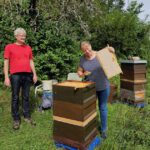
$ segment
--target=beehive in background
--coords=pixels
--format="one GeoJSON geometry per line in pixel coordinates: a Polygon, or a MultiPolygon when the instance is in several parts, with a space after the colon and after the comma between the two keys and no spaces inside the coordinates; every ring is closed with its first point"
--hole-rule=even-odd
{"type": "Polygon", "coordinates": [[[117,85],[113,84],[110,84],[110,93],[108,99],[109,104],[110,103],[114,103],[116,98],[117,98],[117,85]]]}
{"type": "Polygon", "coordinates": [[[124,73],[120,75],[120,94],[121,98],[127,100],[132,103],[135,104],[139,103],[144,102],[145,98],[145,85],[147,81],[146,78],[146,67],[147,61],[143,60],[125,60],[121,61],[121,68],[123,72],[124,73]]]}
{"type": "Polygon", "coordinates": [[[71,146],[81,149],[86,149],[89,143],[94,139],[97,134],[97,122],[96,101],[96,97],[95,84],[91,82],[71,81],[67,81],[53,85],[54,100],[53,113],[54,124],[53,133],[53,137],[55,141],[71,146]]]}

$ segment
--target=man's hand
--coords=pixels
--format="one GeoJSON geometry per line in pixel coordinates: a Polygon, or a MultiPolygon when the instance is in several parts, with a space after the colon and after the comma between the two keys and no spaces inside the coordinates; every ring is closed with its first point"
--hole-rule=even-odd
{"type": "Polygon", "coordinates": [[[9,67],[9,59],[4,59],[4,73],[5,77],[4,84],[5,85],[9,87],[10,87],[10,81],[8,73],[9,67]]]}
{"type": "Polygon", "coordinates": [[[9,87],[10,87],[10,80],[8,76],[6,79],[5,77],[4,84],[5,85],[9,87]]]}
{"type": "Polygon", "coordinates": [[[33,79],[34,85],[37,81],[37,75],[35,74],[33,74],[33,79]]]}

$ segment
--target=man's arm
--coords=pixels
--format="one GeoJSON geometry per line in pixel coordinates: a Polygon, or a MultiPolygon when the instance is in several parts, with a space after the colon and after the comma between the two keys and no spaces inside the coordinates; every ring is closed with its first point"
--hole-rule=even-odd
{"type": "Polygon", "coordinates": [[[6,86],[10,86],[10,81],[8,73],[9,67],[9,59],[4,59],[4,74],[5,76],[4,83],[6,86]]]}
{"type": "Polygon", "coordinates": [[[33,73],[33,82],[36,83],[37,81],[37,77],[35,69],[34,63],[32,59],[30,59],[30,66],[33,73]]]}

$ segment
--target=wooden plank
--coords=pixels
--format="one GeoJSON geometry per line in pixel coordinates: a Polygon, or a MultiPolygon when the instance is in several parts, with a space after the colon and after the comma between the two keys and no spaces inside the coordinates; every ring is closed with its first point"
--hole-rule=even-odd
{"type": "Polygon", "coordinates": [[[108,102],[111,103],[113,102],[114,98],[118,97],[117,96],[117,86],[112,84],[110,84],[110,93],[108,98],[108,102]]]}
{"type": "Polygon", "coordinates": [[[87,150],[87,149],[89,145],[97,135],[98,134],[96,130],[89,138],[90,139],[85,140],[87,141],[81,142],[73,140],[72,140],[69,138],[64,137],[62,136],[58,136],[54,135],[53,137],[56,142],[65,144],[66,145],[71,146],[80,150],[87,150]]]}
{"type": "Polygon", "coordinates": [[[135,84],[143,84],[147,83],[147,80],[146,79],[138,80],[131,80],[125,79],[121,79],[121,83],[123,81],[135,84]]]}
{"type": "MultiPolygon", "coordinates": [[[[95,95],[96,98],[96,92],[95,85],[96,84],[92,83],[91,84],[84,88],[79,88],[75,89],[74,87],[60,86],[57,84],[53,85],[54,101],[56,100],[69,102],[79,104],[87,103],[85,102],[88,101],[90,97],[95,95]]],[[[80,82],[79,80],[78,82],[80,82]]]]}
{"type": "Polygon", "coordinates": [[[139,100],[144,100],[145,98],[145,90],[137,91],[132,91],[125,89],[121,89],[120,91],[120,95],[123,100],[124,98],[130,100],[136,100],[134,101],[139,100]]]}
{"type": "Polygon", "coordinates": [[[146,90],[145,89],[145,84],[141,84],[140,82],[140,84],[136,84],[129,82],[123,81],[121,80],[120,84],[120,88],[129,90],[134,91],[146,90]]]}
{"type": "Polygon", "coordinates": [[[120,75],[121,79],[135,80],[142,80],[146,79],[146,73],[131,73],[133,74],[129,73],[124,73],[120,75]]]}
{"type": "Polygon", "coordinates": [[[89,101],[86,103],[82,105],[72,103],[63,101],[54,101],[53,106],[53,114],[54,116],[58,116],[61,117],[75,120],[82,121],[86,120],[92,113],[96,112],[96,101],[95,97],[93,98],[89,101]]]}
{"type": "Polygon", "coordinates": [[[84,116],[83,120],[88,120],[86,119],[90,118],[90,116],[92,116],[96,111],[97,113],[96,106],[96,102],[94,103],[91,105],[90,105],[83,110],[83,116],[84,116]]]}
{"type": "Polygon", "coordinates": [[[53,135],[55,136],[59,136],[80,142],[85,142],[93,132],[97,131],[97,125],[98,127],[97,118],[94,118],[94,119],[90,121],[87,125],[83,127],[70,124],[62,122],[56,121],[54,119],[53,135]]]}
{"type": "Polygon", "coordinates": [[[122,71],[118,63],[117,64],[117,60],[115,54],[114,54],[110,52],[109,52],[108,48],[105,48],[97,52],[97,58],[99,61],[103,69],[105,74],[108,79],[112,78],[112,77],[121,73],[122,73],[122,71]]]}
{"type": "Polygon", "coordinates": [[[132,72],[132,74],[137,73],[146,73],[146,64],[127,64],[121,63],[121,68],[124,74],[125,73],[131,74],[132,72]]]}
{"type": "Polygon", "coordinates": [[[85,121],[79,121],[71,119],[61,117],[57,116],[53,116],[53,120],[66,123],[78,126],[84,127],[85,126],[92,120],[97,116],[97,112],[93,113],[90,117],[89,115],[89,119],[88,117],[85,121]]]}
{"type": "Polygon", "coordinates": [[[135,100],[129,99],[124,98],[122,101],[130,104],[138,104],[146,102],[144,100],[144,99],[137,100],[133,99],[135,100]]]}

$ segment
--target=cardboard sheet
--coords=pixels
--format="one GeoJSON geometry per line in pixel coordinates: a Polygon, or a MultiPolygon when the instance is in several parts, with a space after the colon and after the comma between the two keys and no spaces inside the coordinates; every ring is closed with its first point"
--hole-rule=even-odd
{"type": "Polygon", "coordinates": [[[115,54],[110,52],[108,49],[109,48],[105,48],[97,52],[97,58],[99,61],[102,67],[107,78],[109,79],[121,73],[122,73],[122,71],[117,61],[115,54]]]}

